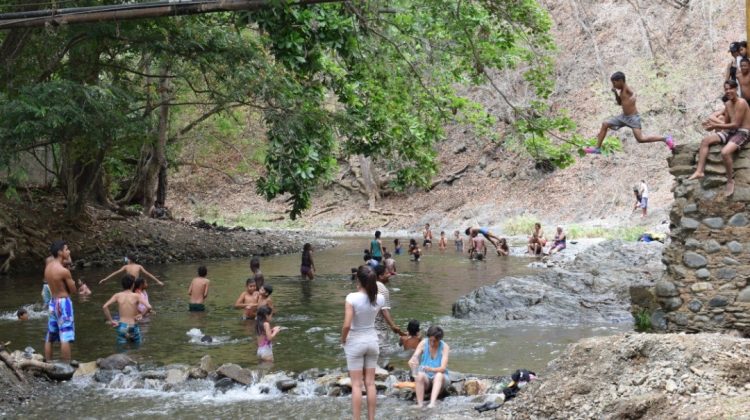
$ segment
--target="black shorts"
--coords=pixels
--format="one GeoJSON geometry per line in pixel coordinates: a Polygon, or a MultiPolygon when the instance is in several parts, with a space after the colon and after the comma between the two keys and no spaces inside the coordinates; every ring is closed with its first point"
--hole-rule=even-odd
{"type": "Polygon", "coordinates": [[[428,244],[431,245],[432,243],[432,241],[428,239],[426,239],[425,241],[424,239],[423,246],[427,246],[428,244]]]}

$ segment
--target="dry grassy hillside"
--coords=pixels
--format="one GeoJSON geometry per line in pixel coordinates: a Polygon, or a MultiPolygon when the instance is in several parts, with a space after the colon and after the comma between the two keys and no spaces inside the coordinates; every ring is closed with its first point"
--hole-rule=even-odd
{"type": "MultiPolygon", "coordinates": [[[[460,127],[448,127],[448,139],[439,146],[442,179],[469,165],[461,177],[450,184],[442,183],[432,190],[385,197],[376,204],[381,213],[369,211],[366,197],[337,186],[321,189],[311,210],[296,225],[320,228],[364,230],[383,226],[389,229],[414,229],[426,222],[449,229],[471,222],[501,226],[510,218],[523,215],[539,219],[548,224],[643,225],[651,227],[662,223],[671,203],[671,178],[666,169],[667,148],[661,144],[637,144],[628,129],[617,133],[623,141],[623,151],[613,156],[586,156],[569,168],[548,174],[537,171],[512,143],[488,144],[471,137],[460,127]],[[643,221],[632,213],[632,185],[645,178],[651,187],[652,216],[643,221]]],[[[609,91],[608,74],[621,69],[638,96],[638,106],[644,121],[644,133],[672,133],[678,142],[698,142],[704,134],[698,124],[714,108],[721,93],[723,69],[730,57],[726,50],[730,41],[744,39],[744,2],[700,0],[602,0],[542,0],[554,19],[554,35],[558,44],[556,108],[568,110],[584,135],[593,137],[603,119],[620,112],[609,91]]],[[[170,205],[178,217],[222,216],[229,222],[239,217],[246,224],[283,226],[283,201],[268,203],[254,193],[254,185],[236,185],[211,170],[197,168],[175,175],[170,205]]],[[[466,94],[490,106],[497,115],[508,112],[507,105],[488,88],[473,88],[466,94]]],[[[495,81],[518,102],[524,102],[524,92],[517,89],[517,75],[501,75],[495,81]]]]}

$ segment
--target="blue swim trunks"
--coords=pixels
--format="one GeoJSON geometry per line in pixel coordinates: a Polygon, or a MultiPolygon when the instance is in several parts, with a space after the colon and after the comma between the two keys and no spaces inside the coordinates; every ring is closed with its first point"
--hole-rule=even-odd
{"type": "Polygon", "coordinates": [[[490,232],[488,228],[484,227],[480,227],[479,229],[479,233],[486,237],[490,234],[490,232]]]}
{"type": "Polygon", "coordinates": [[[131,343],[140,344],[142,340],[141,335],[140,328],[138,324],[131,326],[124,322],[120,322],[117,328],[117,344],[126,344],[131,343]]]}
{"type": "Polygon", "coordinates": [[[56,298],[52,297],[49,302],[48,307],[49,318],[48,319],[48,330],[46,338],[46,342],[54,342],[58,341],[65,342],[71,342],[75,341],[74,324],[74,319],[73,306],[70,297],[56,298]]]}

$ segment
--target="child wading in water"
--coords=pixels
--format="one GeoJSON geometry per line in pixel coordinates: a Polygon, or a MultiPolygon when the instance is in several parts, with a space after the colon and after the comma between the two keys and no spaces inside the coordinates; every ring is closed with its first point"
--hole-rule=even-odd
{"type": "Polygon", "coordinates": [[[267,306],[262,306],[257,310],[256,319],[256,331],[258,335],[257,341],[258,345],[257,355],[260,360],[264,362],[273,362],[272,340],[277,335],[280,330],[280,326],[271,327],[270,322],[272,318],[272,310],[267,306]]]}
{"type": "Polygon", "coordinates": [[[311,243],[305,243],[303,248],[300,271],[303,279],[308,278],[306,279],[312,280],[314,279],[315,267],[312,255],[313,251],[311,243]]]}
{"type": "Polygon", "coordinates": [[[600,154],[602,145],[609,129],[616,131],[625,126],[630,127],[636,140],[638,143],[660,142],[664,142],[670,151],[674,149],[675,143],[671,135],[661,136],[655,135],[645,136],[641,130],[641,120],[636,107],[636,97],[635,93],[626,83],[626,78],[624,73],[618,71],[611,75],[612,91],[615,95],[616,103],[622,107],[622,114],[613,117],[602,123],[599,133],[597,135],[597,143],[596,147],[586,147],[585,152],[591,154],[600,154]]]}

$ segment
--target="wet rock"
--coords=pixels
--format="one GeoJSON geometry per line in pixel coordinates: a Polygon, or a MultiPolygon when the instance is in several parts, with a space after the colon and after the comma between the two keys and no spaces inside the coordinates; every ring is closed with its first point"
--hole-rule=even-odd
{"type": "Polygon", "coordinates": [[[97,382],[107,384],[111,382],[114,377],[115,373],[115,371],[114,370],[106,369],[99,369],[94,375],[94,380],[97,382]]]}
{"type": "Polygon", "coordinates": [[[336,386],[346,389],[349,393],[351,390],[351,378],[347,377],[342,377],[336,382],[336,386]]]}
{"type": "Polygon", "coordinates": [[[339,387],[333,387],[328,390],[327,396],[332,397],[338,397],[342,395],[343,395],[343,390],[339,387]]]}
{"type": "Polygon", "coordinates": [[[173,386],[185,382],[188,378],[188,373],[186,370],[178,369],[169,369],[166,373],[166,380],[165,378],[166,383],[173,386]]]}
{"type": "Polygon", "coordinates": [[[683,261],[687,267],[694,268],[700,268],[706,266],[708,260],[704,256],[695,252],[689,251],[684,253],[683,257],[683,261]]]}
{"type": "Polygon", "coordinates": [[[127,366],[136,365],[135,361],[129,357],[123,354],[114,354],[102,359],[97,359],[97,365],[100,369],[111,370],[122,370],[127,366]]]}
{"type": "Polygon", "coordinates": [[[347,375],[340,373],[331,373],[318,378],[315,382],[319,385],[326,387],[330,387],[336,384],[336,383],[347,375]]]}
{"type": "Polygon", "coordinates": [[[479,395],[484,393],[486,389],[486,385],[482,382],[476,379],[471,379],[465,381],[463,386],[464,394],[468,396],[474,396],[479,395]]]}
{"type": "Polygon", "coordinates": [[[407,400],[413,400],[415,397],[415,390],[412,388],[402,388],[397,390],[396,394],[395,394],[398,399],[407,400]]]}
{"type": "Polygon", "coordinates": [[[214,388],[219,391],[221,392],[225,392],[235,386],[236,382],[230,378],[227,377],[219,379],[217,382],[214,383],[214,388]]]}
{"type": "Polygon", "coordinates": [[[276,382],[276,388],[283,392],[287,392],[296,387],[297,387],[297,383],[295,380],[291,379],[283,379],[285,380],[280,380],[276,382]]]}
{"type": "Polygon", "coordinates": [[[81,363],[74,373],[74,377],[87,376],[93,375],[97,369],[97,361],[91,361],[93,362],[81,363]]]}
{"type": "Polygon", "coordinates": [[[190,367],[188,370],[188,377],[192,379],[204,379],[208,376],[208,372],[198,367],[190,367]]]}
{"type": "Polygon", "coordinates": [[[241,384],[245,385],[249,385],[252,381],[252,371],[243,368],[235,364],[228,363],[219,367],[216,372],[220,377],[224,377],[229,378],[241,384]]]}
{"type": "Polygon", "coordinates": [[[216,370],[216,368],[211,356],[209,355],[204,355],[201,359],[200,361],[199,368],[207,374],[209,374],[214,371],[216,370]]]}
{"type": "Polygon", "coordinates": [[[378,381],[386,381],[390,375],[390,372],[380,367],[376,367],[375,374],[375,380],[378,381]]]}
{"type": "Polygon", "coordinates": [[[388,387],[386,383],[382,381],[375,381],[375,386],[377,391],[384,391],[388,389],[388,387]]]}
{"type": "Polygon", "coordinates": [[[167,371],[161,370],[147,370],[149,371],[144,371],[140,373],[140,377],[144,379],[165,380],[167,377],[167,371]]]}

